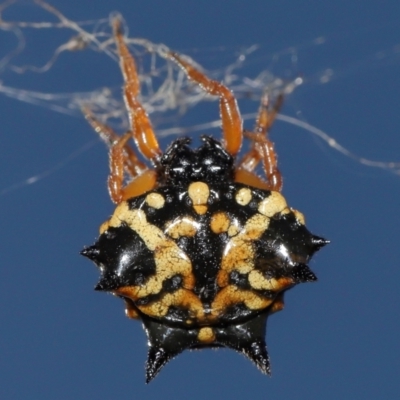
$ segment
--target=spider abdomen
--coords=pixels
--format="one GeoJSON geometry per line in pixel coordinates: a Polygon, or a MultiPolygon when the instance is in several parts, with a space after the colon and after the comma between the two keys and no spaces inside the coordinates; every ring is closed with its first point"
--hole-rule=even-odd
{"type": "Polygon", "coordinates": [[[185,186],[164,186],[138,197],[122,202],[108,221],[102,225],[102,231],[98,241],[83,253],[100,265],[103,274],[96,288],[111,292],[126,299],[128,309],[136,309],[135,317],[143,319],[150,338],[161,330],[176,333],[183,337],[165,357],[171,357],[187,348],[205,346],[224,346],[237,348],[239,326],[248,325],[247,334],[260,340],[262,335],[258,328],[255,332],[251,320],[261,315],[267,316],[283,307],[283,292],[298,283],[317,280],[306,264],[313,253],[325,243],[322,239],[313,235],[306,229],[302,215],[288,207],[284,198],[280,193],[252,188],[238,183],[214,184],[198,181],[185,186]]]}

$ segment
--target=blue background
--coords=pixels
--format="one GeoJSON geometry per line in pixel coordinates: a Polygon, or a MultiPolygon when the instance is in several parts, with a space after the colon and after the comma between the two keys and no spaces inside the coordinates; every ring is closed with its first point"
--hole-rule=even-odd
{"type": "MultiPolygon", "coordinates": [[[[267,342],[272,362],[273,378],[264,377],[243,356],[226,350],[186,352],[171,362],[149,386],[144,384],[144,363],[146,356],[146,338],[139,323],[125,319],[121,300],[91,290],[99,276],[95,266],[77,254],[82,247],[93,243],[99,226],[114,210],[106,191],[107,159],[105,150],[81,115],[70,116],[0,95],[1,172],[0,183],[1,268],[0,273],[0,399],[116,399],[120,398],[171,399],[189,397],[193,399],[394,399],[400,397],[400,303],[399,286],[400,278],[399,211],[400,177],[388,171],[367,167],[337,153],[312,135],[279,120],[272,131],[284,180],[284,194],[291,205],[305,213],[309,230],[332,241],[310,263],[320,281],[299,286],[286,295],[286,309],[268,319],[267,342]],[[56,165],[86,145],[88,149],[57,170],[56,165]],[[18,184],[44,171],[50,171],[34,184],[18,184]]],[[[261,45],[257,53],[238,73],[248,77],[265,68],[278,75],[302,76],[306,82],[287,98],[283,111],[330,133],[337,141],[359,155],[376,160],[400,161],[399,63],[400,5],[398,1],[242,1],[104,1],[82,0],[78,2],[61,0],[51,2],[69,18],[78,21],[105,18],[115,9],[122,13],[129,27],[129,35],[147,38],[193,56],[207,71],[218,70],[234,59],[237,51],[253,44],[261,45]],[[328,67],[334,71],[331,81],[325,84],[318,78],[328,67]],[[314,39],[325,36],[326,42],[317,46],[314,39]]],[[[49,93],[87,91],[122,84],[117,64],[104,54],[89,52],[64,53],[49,72],[16,74],[6,65],[0,76],[3,85],[49,93]]],[[[38,37],[26,30],[27,46],[22,55],[11,63],[41,65],[72,32],[43,29],[38,37]]],[[[10,20],[55,20],[33,5],[15,4],[3,17],[10,20]]],[[[212,121],[218,116],[216,102],[190,114],[185,125],[212,121]]],[[[1,58],[16,45],[15,36],[0,30],[1,58]]],[[[258,103],[243,99],[239,101],[244,112],[256,111],[258,103]]]]}

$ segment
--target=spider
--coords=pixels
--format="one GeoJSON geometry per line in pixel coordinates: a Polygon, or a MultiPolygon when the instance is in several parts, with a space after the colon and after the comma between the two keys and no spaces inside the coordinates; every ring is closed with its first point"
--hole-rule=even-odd
{"type": "Polygon", "coordinates": [[[306,264],[313,254],[329,241],[311,234],[306,228],[303,214],[289,207],[281,193],[282,181],[273,144],[268,137],[268,132],[282,104],[282,95],[272,107],[266,96],[262,99],[254,131],[244,131],[236,99],[226,86],[209,78],[175,52],[167,52],[166,58],[177,64],[191,80],[209,94],[218,96],[223,136],[221,141],[202,135],[202,145],[196,149],[190,148],[190,138],[175,139],[165,152],[161,151],[147,114],[138,99],[140,84],[134,60],[125,43],[119,19],[114,19],[113,30],[124,81],[124,99],[130,122],[130,131],[120,137],[85,109],[87,119],[101,137],[110,144],[110,172],[108,186],[111,199],[117,206],[112,216],[101,225],[99,238],[94,245],[84,248],[81,253],[96,263],[102,274],[95,290],[110,292],[124,300],[127,317],[141,320],[148,338],[149,350],[146,368],[146,382],[151,381],[168,361],[186,349],[225,347],[241,352],[257,365],[264,374],[271,374],[265,339],[267,317],[284,307],[284,292],[299,283],[315,281],[316,277],[306,264]],[[250,150],[238,161],[238,155],[244,136],[251,140],[250,150]],[[152,168],[141,162],[128,142],[132,137],[141,155],[151,163],[152,168]],[[265,179],[258,176],[254,170],[262,162],[265,179]],[[129,175],[130,181],[124,186],[124,175],[129,175]]]}

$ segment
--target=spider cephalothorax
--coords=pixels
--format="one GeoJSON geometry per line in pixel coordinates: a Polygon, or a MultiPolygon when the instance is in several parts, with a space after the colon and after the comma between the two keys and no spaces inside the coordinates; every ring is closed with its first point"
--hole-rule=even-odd
{"type": "Polygon", "coordinates": [[[193,149],[188,146],[192,141],[188,138],[177,139],[173,142],[162,156],[160,163],[163,168],[162,174],[166,180],[165,184],[174,185],[186,185],[190,182],[200,181],[220,183],[234,180],[234,159],[224,148],[220,142],[209,136],[202,136],[203,145],[197,149],[193,149]]]}
{"type": "Polygon", "coordinates": [[[150,345],[147,366],[147,381],[151,381],[167,361],[187,348],[227,347],[243,353],[265,373],[270,374],[269,360],[265,342],[266,319],[269,315],[282,309],[284,292],[299,283],[317,280],[307,264],[313,254],[328,242],[308,232],[301,213],[289,207],[280,192],[282,183],[273,146],[266,135],[280,106],[281,98],[272,110],[262,101],[254,133],[246,133],[253,142],[250,150],[239,163],[234,164],[243,136],[240,114],[233,94],[223,85],[209,79],[172,51],[167,57],[178,64],[188,76],[209,93],[219,96],[224,138],[222,142],[207,136],[202,137],[203,145],[193,150],[187,137],[175,140],[165,152],[161,152],[147,116],[138,100],[139,84],[134,62],[125,44],[116,19],[113,26],[125,82],[125,101],[131,117],[132,131],[120,138],[86,111],[88,119],[98,132],[114,143],[110,151],[111,173],[109,179],[110,196],[118,206],[109,220],[102,224],[99,237],[95,244],[82,250],[82,254],[94,261],[101,270],[101,278],[95,289],[110,292],[124,299],[128,317],[142,320],[150,345]],[[143,155],[152,161],[156,169],[150,169],[140,162],[127,142],[132,135],[143,155]],[[267,180],[258,177],[253,169],[262,161],[267,180]],[[128,185],[123,185],[124,171],[132,178],[128,185]]]}

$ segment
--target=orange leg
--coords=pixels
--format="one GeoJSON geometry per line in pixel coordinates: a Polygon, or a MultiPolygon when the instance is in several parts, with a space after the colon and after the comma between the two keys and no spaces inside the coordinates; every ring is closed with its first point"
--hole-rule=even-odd
{"type": "Polygon", "coordinates": [[[103,124],[97,120],[88,108],[84,108],[83,112],[86,118],[93,128],[110,148],[109,156],[110,168],[110,174],[108,180],[108,185],[110,196],[113,202],[118,204],[122,201],[132,197],[138,196],[155,187],[156,183],[156,172],[150,169],[138,159],[133,149],[128,145],[128,141],[132,136],[130,132],[121,137],[116,134],[111,128],[103,124]],[[134,178],[124,187],[124,173],[128,174],[129,177],[134,178]]]}
{"type": "MultiPolygon", "coordinates": [[[[94,130],[98,133],[101,139],[106,143],[110,149],[120,138],[110,127],[104,124],[97,120],[88,107],[82,109],[85,117],[94,130]]],[[[126,143],[123,150],[123,165],[126,173],[132,178],[143,173],[143,172],[149,168],[142,162],[138,158],[136,154],[132,148],[126,143]]]]}
{"type": "Polygon", "coordinates": [[[274,121],[283,103],[283,95],[280,95],[271,110],[269,106],[268,96],[264,96],[262,99],[258,115],[254,132],[244,132],[244,136],[250,138],[253,142],[251,149],[243,158],[239,164],[237,172],[239,176],[242,170],[248,173],[254,170],[260,161],[262,161],[264,171],[268,181],[268,189],[276,191],[282,191],[282,178],[279,170],[277,166],[277,157],[275,152],[273,143],[268,138],[268,132],[274,121]]]}
{"type": "Polygon", "coordinates": [[[124,147],[131,135],[128,133],[123,136],[111,147],[109,155],[110,169],[110,174],[108,180],[108,187],[111,198],[113,202],[117,204],[121,202],[123,195],[124,167],[124,147]]]}
{"type": "Polygon", "coordinates": [[[132,197],[138,196],[154,188],[156,184],[157,175],[155,170],[149,169],[142,171],[140,175],[135,176],[133,180],[128,183],[125,187],[123,186],[124,180],[124,171],[125,167],[124,162],[125,157],[124,152],[127,142],[132,137],[130,132],[123,136],[111,147],[109,156],[110,162],[110,174],[108,180],[108,188],[112,201],[117,204],[132,197]]]}
{"type": "Polygon", "coordinates": [[[255,173],[252,171],[247,170],[243,168],[240,168],[235,170],[235,179],[234,177],[235,182],[243,183],[243,184],[252,186],[253,187],[266,190],[270,190],[270,186],[267,181],[266,181],[260,177],[255,173]]]}
{"type": "Polygon", "coordinates": [[[110,128],[97,120],[88,108],[83,109],[86,118],[93,128],[110,147],[109,157],[110,167],[110,174],[108,180],[108,188],[112,201],[117,204],[129,198],[140,195],[155,187],[157,178],[156,171],[150,169],[139,160],[133,149],[129,146],[128,141],[132,136],[137,146],[143,155],[155,163],[161,154],[158,143],[145,110],[137,99],[140,89],[140,84],[134,60],[125,44],[120,28],[120,22],[117,18],[113,22],[114,35],[120,59],[120,64],[124,79],[124,97],[130,121],[131,131],[120,137],[110,128]],[[133,179],[124,187],[125,172],[133,179]]]}
{"type": "Polygon", "coordinates": [[[242,129],[242,121],[236,100],[232,92],[227,87],[220,83],[210,79],[176,54],[177,53],[170,52],[167,56],[170,60],[174,61],[186,74],[191,79],[197,83],[206,93],[220,97],[220,111],[224,140],[224,146],[229,153],[234,156],[239,152],[241,145],[243,132],[242,129]]]}
{"type": "Polygon", "coordinates": [[[140,93],[140,84],[134,59],[130,53],[125,43],[121,30],[121,24],[119,19],[115,19],[113,22],[114,35],[120,60],[120,65],[124,80],[124,95],[125,103],[129,116],[132,135],[140,152],[147,158],[154,162],[160,157],[161,153],[157,140],[146,112],[142,105],[136,98],[140,93]]]}

